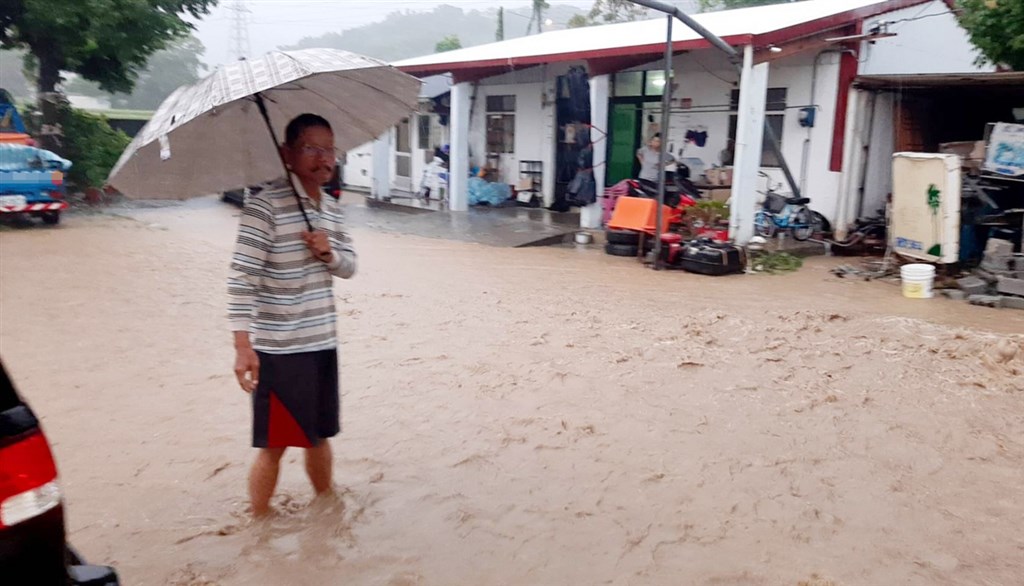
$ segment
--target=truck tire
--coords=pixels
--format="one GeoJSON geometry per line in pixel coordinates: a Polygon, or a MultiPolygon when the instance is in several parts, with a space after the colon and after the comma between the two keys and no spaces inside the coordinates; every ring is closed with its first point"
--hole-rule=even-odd
{"type": "Polygon", "coordinates": [[[606,231],[606,242],[612,244],[631,245],[635,246],[639,244],[640,236],[638,232],[630,230],[608,229],[606,231]]]}
{"type": "Polygon", "coordinates": [[[632,244],[632,245],[607,243],[605,247],[606,254],[614,256],[625,257],[637,257],[639,254],[639,248],[638,244],[632,244]]]}
{"type": "Polygon", "coordinates": [[[57,211],[53,211],[51,212],[45,212],[40,215],[44,224],[49,225],[59,225],[61,217],[61,212],[57,211]]]}

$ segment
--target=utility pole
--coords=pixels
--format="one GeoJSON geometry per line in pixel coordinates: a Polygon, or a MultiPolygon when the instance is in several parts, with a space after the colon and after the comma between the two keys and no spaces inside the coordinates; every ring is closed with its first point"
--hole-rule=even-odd
{"type": "Polygon", "coordinates": [[[549,5],[545,0],[533,0],[533,10],[526,34],[529,34],[535,22],[537,33],[542,33],[544,21],[543,16],[543,10],[549,5]]]}
{"type": "Polygon", "coordinates": [[[251,48],[249,34],[249,17],[251,11],[244,0],[236,0],[226,8],[233,13],[232,20],[231,44],[234,52],[234,58],[238,60],[250,58],[251,48]]]}
{"type": "Polygon", "coordinates": [[[504,8],[499,6],[498,17],[497,29],[496,36],[496,41],[504,41],[504,8]]]}

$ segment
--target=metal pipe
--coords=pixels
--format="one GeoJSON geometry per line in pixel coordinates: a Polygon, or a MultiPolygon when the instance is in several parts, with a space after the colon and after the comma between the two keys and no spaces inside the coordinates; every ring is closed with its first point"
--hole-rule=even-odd
{"type": "MultiPolygon", "coordinates": [[[[704,27],[677,7],[658,0],[630,0],[634,3],[661,12],[678,19],[714,46],[728,55],[730,60],[742,77],[742,55],[734,48],[704,27]]],[[[780,141],[771,127],[767,117],[765,117],[764,131],[768,139],[769,148],[776,157],[794,197],[802,197],[800,188],[795,179],[782,153],[780,141]]]]}
{"type": "Polygon", "coordinates": [[[696,32],[717,48],[721,50],[731,57],[730,61],[740,69],[742,59],[742,55],[734,48],[723,40],[712,33],[691,17],[682,12],[680,9],[672,5],[656,0],[632,0],[632,2],[663,13],[678,19],[688,27],[696,32]]]}
{"type": "Polygon", "coordinates": [[[659,155],[659,175],[655,233],[655,239],[653,251],[655,257],[653,265],[656,270],[660,270],[661,265],[663,209],[665,198],[666,182],[666,165],[668,142],[668,132],[670,121],[670,110],[672,86],[671,82],[672,72],[672,41],[673,19],[672,15],[666,15],[667,35],[665,48],[664,77],[664,82],[662,99],[661,140],[659,155]]]}

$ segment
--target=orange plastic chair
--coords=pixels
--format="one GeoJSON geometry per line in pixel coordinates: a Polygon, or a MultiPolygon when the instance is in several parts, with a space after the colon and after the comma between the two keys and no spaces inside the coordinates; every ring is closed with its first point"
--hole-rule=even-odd
{"type": "MultiPolygon", "coordinates": [[[[656,230],[657,201],[647,198],[619,197],[611,218],[607,225],[609,229],[632,230],[654,235],[656,230]]],[[[662,206],[662,232],[668,232],[673,211],[669,206],[662,206]]]]}

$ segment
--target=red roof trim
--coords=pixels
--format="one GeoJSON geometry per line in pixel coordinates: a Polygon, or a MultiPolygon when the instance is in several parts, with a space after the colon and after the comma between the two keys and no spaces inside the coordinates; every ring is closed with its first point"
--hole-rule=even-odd
{"type": "MultiPolygon", "coordinates": [[[[500,68],[507,71],[548,63],[626,57],[635,57],[639,55],[651,55],[651,61],[656,60],[664,55],[665,43],[651,43],[653,44],[625,47],[620,47],[589,51],[581,51],[515,58],[504,58],[466,62],[400,66],[400,70],[413,75],[432,74],[465,70],[475,70],[491,68],[500,68]]],[[[674,42],[673,47],[675,52],[696,50],[710,48],[710,43],[703,39],[674,42]]],[[[722,40],[733,46],[743,46],[751,43],[753,36],[745,34],[726,37],[722,40]]]]}
{"type": "MultiPolygon", "coordinates": [[[[401,71],[415,75],[427,75],[446,72],[455,72],[467,70],[476,71],[495,68],[503,72],[546,63],[621,57],[650,54],[654,62],[664,53],[664,43],[652,43],[645,45],[522,57],[448,63],[400,66],[401,71]]],[[[783,44],[822,32],[846,26],[874,16],[933,1],[929,0],[885,0],[875,4],[756,36],[747,34],[724,37],[725,42],[733,46],[783,44]]],[[[673,44],[674,51],[690,51],[712,48],[704,38],[677,42],[673,44]]],[[[956,0],[943,0],[948,4],[956,0]]]]}
{"type": "Polygon", "coordinates": [[[836,103],[836,111],[833,129],[833,142],[831,151],[829,169],[834,172],[841,172],[843,168],[843,163],[847,117],[849,110],[849,100],[850,90],[857,75],[859,65],[857,56],[849,53],[843,53],[841,58],[836,103]]]}

